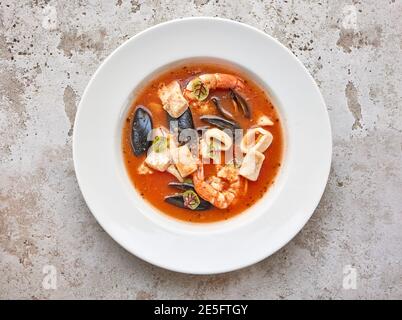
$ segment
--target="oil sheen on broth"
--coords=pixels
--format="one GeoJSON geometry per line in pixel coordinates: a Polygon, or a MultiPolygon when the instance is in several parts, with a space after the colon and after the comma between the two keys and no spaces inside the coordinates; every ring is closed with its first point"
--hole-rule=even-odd
{"type": "MultiPolygon", "coordinates": [[[[243,212],[254,204],[269,191],[270,186],[274,183],[281,166],[284,144],[284,138],[280,119],[277,111],[262,88],[249,78],[246,73],[231,65],[206,62],[185,62],[162,72],[152,79],[137,92],[127,114],[122,133],[122,146],[123,158],[128,175],[138,193],[153,206],[162,212],[170,216],[181,220],[195,222],[211,222],[225,220],[243,212]],[[189,88],[193,89],[201,83],[196,81],[201,75],[218,74],[235,76],[242,80],[240,84],[241,88],[236,88],[232,91],[227,88],[211,89],[207,92],[201,91],[195,92],[202,95],[209,94],[201,102],[195,99],[194,104],[190,99],[188,107],[191,111],[194,127],[198,128],[207,126],[212,129],[214,125],[201,119],[203,117],[209,118],[213,116],[236,123],[244,130],[244,134],[256,127],[262,129],[260,133],[268,132],[273,139],[268,148],[262,152],[265,157],[259,172],[256,182],[239,175],[236,186],[240,191],[231,194],[225,199],[231,203],[227,207],[221,208],[211,205],[200,196],[205,190],[198,189],[200,204],[207,204],[208,210],[193,210],[188,207],[188,203],[195,205],[199,202],[187,202],[185,209],[166,201],[165,197],[176,194],[186,192],[168,185],[173,182],[179,183],[178,179],[167,171],[161,172],[152,168],[144,162],[147,157],[147,152],[135,155],[132,145],[132,136],[135,113],[139,118],[143,112],[145,116],[150,116],[153,128],[163,127],[167,129],[163,134],[169,131],[169,122],[173,119],[164,108],[160,97],[162,84],[167,86],[176,80],[183,92],[189,88]],[[240,98],[246,103],[248,110],[242,110],[240,98]],[[220,110],[212,99],[219,102],[220,110]],[[138,106],[145,106],[144,110],[138,110],[138,106]],[[237,92],[237,98],[232,95],[237,92]],[[234,200],[230,201],[233,194],[234,200]],[[192,81],[193,86],[188,85],[192,81]]],[[[214,186],[214,178],[221,167],[214,164],[203,164],[204,181],[218,190],[225,190],[231,187],[231,180],[218,178],[219,186],[214,186]]],[[[140,151],[157,146],[171,147],[171,144],[160,144],[161,138],[151,144],[144,144],[140,151]]],[[[193,183],[194,175],[199,173],[198,169],[183,179],[185,183],[193,183]]],[[[240,163],[227,165],[237,169],[238,174],[240,163]]],[[[191,199],[194,189],[187,193],[191,199]]],[[[140,122],[144,126],[144,119],[140,118],[140,122]]],[[[233,144],[241,143],[232,139],[233,144]]],[[[212,147],[215,140],[211,140],[212,147]]],[[[179,200],[183,199],[178,195],[179,200]]]]}

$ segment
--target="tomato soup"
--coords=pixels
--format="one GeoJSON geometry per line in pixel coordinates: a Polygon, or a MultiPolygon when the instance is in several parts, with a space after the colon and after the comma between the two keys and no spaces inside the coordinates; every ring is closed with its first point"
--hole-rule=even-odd
{"type": "MultiPolygon", "coordinates": [[[[225,64],[194,61],[178,64],[157,74],[136,92],[123,126],[122,135],[122,146],[123,158],[127,173],[134,187],[144,200],[163,213],[180,220],[201,223],[225,220],[241,213],[252,206],[267,193],[274,183],[281,167],[284,145],[284,136],[278,112],[265,91],[248,74],[236,67],[225,64]],[[134,152],[132,143],[137,143],[141,136],[133,137],[141,124],[149,125],[149,117],[153,128],[164,128],[169,132],[169,123],[172,119],[170,113],[181,112],[178,107],[191,110],[194,129],[207,126],[206,131],[215,128],[214,124],[203,120],[203,117],[215,116],[236,124],[246,132],[255,128],[261,128],[258,133],[268,140],[265,146],[269,144],[266,150],[255,151],[264,162],[250,165],[237,164],[235,170],[235,184],[227,176],[217,177],[217,172],[221,167],[210,163],[203,165],[203,177],[195,179],[194,175],[200,171],[194,171],[179,180],[169,172],[160,168],[154,169],[151,161],[147,161],[147,152],[134,152]],[[184,203],[184,207],[174,205],[166,199],[171,195],[179,195],[177,199],[181,200],[182,190],[172,187],[171,182],[193,184],[197,183],[189,194],[197,199],[190,207],[184,203]],[[201,91],[194,91],[200,100],[193,103],[187,90],[201,84],[201,91]],[[138,106],[143,106],[147,122],[143,118],[134,120],[138,106]],[[202,207],[194,209],[199,202],[207,204],[205,211],[202,207]],[[169,87],[165,99],[161,86],[169,87]],[[220,110],[213,99],[219,100],[220,110]],[[184,92],[182,97],[179,89],[184,92]],[[233,79],[239,79],[237,84],[233,79]]],[[[232,136],[222,134],[222,137],[233,144],[238,143],[232,136]]],[[[145,145],[145,149],[155,146],[155,140],[145,145]]],[[[210,131],[212,140],[219,131],[210,131]]],[[[248,149],[251,154],[257,146],[253,146],[248,149]]]]}

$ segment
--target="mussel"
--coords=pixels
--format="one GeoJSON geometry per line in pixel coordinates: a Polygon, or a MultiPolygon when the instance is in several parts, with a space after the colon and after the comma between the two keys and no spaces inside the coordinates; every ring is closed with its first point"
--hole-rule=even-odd
{"type": "Polygon", "coordinates": [[[200,117],[201,120],[217,127],[222,130],[227,129],[231,129],[229,130],[233,131],[237,129],[241,129],[240,125],[237,122],[228,120],[218,116],[210,115],[205,115],[200,117]]]}
{"type": "Polygon", "coordinates": [[[177,130],[179,134],[180,132],[181,131],[187,129],[194,129],[194,124],[192,114],[190,108],[187,108],[185,112],[178,118],[175,118],[171,117],[168,113],[168,118],[169,128],[172,133],[175,133],[177,130]]]}
{"type": "Polygon", "coordinates": [[[246,118],[250,118],[251,114],[250,109],[247,102],[246,101],[241,95],[234,90],[232,89],[230,89],[230,95],[233,101],[241,108],[243,113],[246,118]]]}
{"type": "Polygon", "coordinates": [[[174,118],[169,115],[168,116],[168,120],[170,132],[179,134],[178,135],[178,140],[180,144],[189,142],[193,137],[194,139],[192,129],[194,129],[194,124],[192,114],[190,108],[187,108],[185,112],[178,118],[174,118]],[[191,130],[186,130],[189,129],[191,130]]]}
{"type": "Polygon", "coordinates": [[[212,206],[212,204],[200,198],[200,202],[196,208],[192,209],[188,208],[184,203],[184,199],[182,194],[176,194],[174,195],[170,195],[165,197],[166,202],[178,207],[190,210],[199,211],[204,211],[210,209],[212,206]]]}
{"type": "Polygon", "coordinates": [[[139,156],[148,150],[151,144],[148,138],[149,133],[152,131],[153,127],[152,119],[150,114],[144,106],[140,105],[136,108],[132,125],[131,143],[135,156],[139,156]]]}
{"type": "Polygon", "coordinates": [[[221,114],[226,118],[232,120],[234,120],[234,118],[231,112],[230,112],[223,107],[221,102],[219,98],[217,97],[211,97],[211,99],[210,99],[216,107],[221,114]]]}
{"type": "Polygon", "coordinates": [[[172,187],[177,189],[186,191],[187,190],[194,190],[194,185],[190,182],[182,182],[173,181],[168,183],[168,185],[172,187]]]}

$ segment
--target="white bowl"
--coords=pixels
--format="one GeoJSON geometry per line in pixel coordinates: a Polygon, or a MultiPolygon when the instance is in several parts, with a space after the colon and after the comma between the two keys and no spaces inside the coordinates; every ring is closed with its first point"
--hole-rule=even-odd
{"type": "Polygon", "coordinates": [[[293,54],[276,40],[255,28],[229,20],[213,18],[189,18],[160,24],[136,35],[118,48],[104,61],[90,81],[84,93],[76,116],[73,141],[73,152],[76,174],[83,195],[91,211],[104,229],[125,249],[148,262],[170,270],[195,274],[211,274],[225,272],[248,266],[267,257],[282,247],[296,235],[309,219],[319,202],[326,184],[330,168],[332,146],[330,124],[325,104],[316,84],[305,68],[293,54]],[[173,219],[159,212],[141,198],[130,182],[123,163],[121,147],[121,129],[135,88],[153,73],[167,65],[181,60],[198,57],[222,59],[242,67],[266,88],[281,116],[285,132],[286,144],[283,165],[274,185],[265,196],[247,211],[227,221],[207,224],[193,224],[173,219]]]}

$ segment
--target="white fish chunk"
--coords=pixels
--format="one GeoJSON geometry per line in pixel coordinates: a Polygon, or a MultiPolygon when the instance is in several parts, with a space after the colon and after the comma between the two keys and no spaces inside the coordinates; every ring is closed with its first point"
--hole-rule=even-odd
{"type": "Polygon", "coordinates": [[[181,90],[180,84],[176,81],[173,81],[167,85],[163,84],[160,87],[158,91],[158,95],[161,101],[162,101],[163,107],[173,118],[177,118],[181,116],[185,111],[188,107],[188,102],[184,97],[181,90]]]}
{"type": "Polygon", "coordinates": [[[192,173],[197,170],[197,160],[193,155],[187,145],[183,145],[183,146],[177,148],[173,154],[173,160],[176,167],[182,177],[184,178],[191,174],[192,173]]]}
{"type": "Polygon", "coordinates": [[[169,166],[171,162],[171,159],[169,150],[167,148],[166,150],[161,152],[157,152],[154,150],[152,150],[152,146],[145,160],[146,164],[153,169],[163,172],[166,171],[169,166]]]}
{"type": "Polygon", "coordinates": [[[184,179],[180,174],[178,170],[174,164],[172,164],[167,168],[167,172],[168,172],[174,176],[178,181],[183,182],[184,180],[184,179]]]}
{"type": "Polygon", "coordinates": [[[167,129],[163,127],[158,127],[152,131],[153,143],[149,149],[145,162],[151,168],[162,172],[166,171],[171,162],[172,159],[169,147],[171,143],[172,139],[172,135],[170,135],[167,129]]]}

